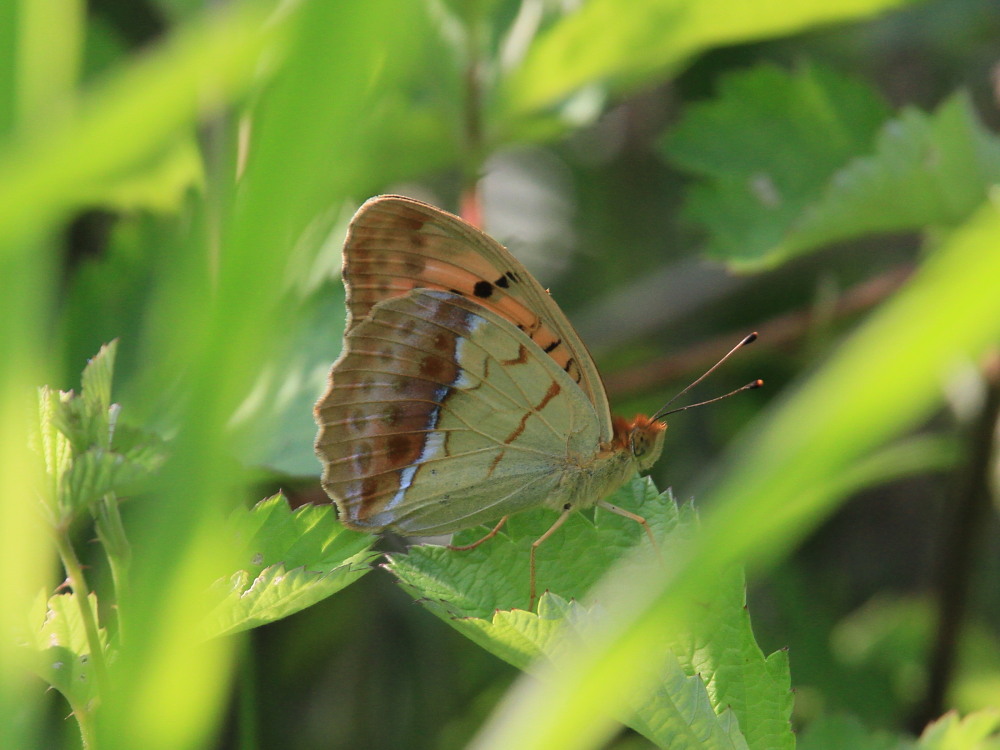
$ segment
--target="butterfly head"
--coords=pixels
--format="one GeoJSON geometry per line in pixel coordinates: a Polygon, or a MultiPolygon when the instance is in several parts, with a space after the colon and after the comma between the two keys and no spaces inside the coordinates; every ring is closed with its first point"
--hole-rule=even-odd
{"type": "Polygon", "coordinates": [[[664,421],[648,417],[644,415],[637,415],[631,421],[617,416],[614,420],[615,442],[621,448],[629,451],[641,470],[647,470],[657,461],[661,454],[667,425],[664,421]]]}

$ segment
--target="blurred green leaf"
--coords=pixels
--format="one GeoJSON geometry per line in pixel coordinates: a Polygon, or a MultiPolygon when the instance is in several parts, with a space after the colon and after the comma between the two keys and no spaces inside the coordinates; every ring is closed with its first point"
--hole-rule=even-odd
{"type": "Polygon", "coordinates": [[[909,0],[853,0],[837,3],[807,0],[791,3],[748,4],[739,0],[635,0],[626,6],[614,0],[590,0],[547,30],[533,43],[521,65],[513,71],[505,89],[510,110],[523,113],[550,105],[583,87],[598,84],[614,89],[637,86],[655,77],[663,78],[699,53],[713,47],[795,33],[811,27],[860,19],[906,4],[909,0]]]}
{"type": "Polygon", "coordinates": [[[293,512],[283,496],[278,495],[258,503],[251,511],[235,511],[231,518],[234,536],[239,540],[247,567],[216,583],[212,590],[220,599],[205,623],[203,637],[208,638],[235,633],[289,616],[337,592],[369,571],[371,562],[380,553],[369,550],[376,537],[346,529],[337,522],[333,506],[305,506],[293,512]]]}
{"type": "Polygon", "coordinates": [[[19,246],[11,243],[46,221],[57,218],[80,201],[91,199],[95,185],[113,178],[159,151],[206,106],[206,71],[211,71],[211,86],[216,103],[225,95],[236,96],[258,72],[257,63],[260,54],[279,40],[285,27],[281,22],[265,23],[264,4],[246,3],[230,12],[209,17],[201,24],[184,30],[159,49],[111,76],[82,100],[72,116],[27,123],[6,144],[0,144],[0,206],[0,251],[10,252],[19,246]]]}
{"type": "Polygon", "coordinates": [[[922,734],[916,746],[922,750],[995,750],[1000,747],[1000,709],[993,708],[984,710],[961,718],[956,712],[949,712],[937,721],[929,725],[922,734]]]}
{"type": "Polygon", "coordinates": [[[792,73],[766,65],[722,78],[716,98],[687,108],[684,118],[666,136],[662,145],[669,161],[701,178],[690,190],[686,205],[686,216],[707,228],[710,238],[708,254],[743,265],[769,260],[787,233],[792,232],[806,209],[817,202],[833,174],[853,157],[869,151],[878,129],[890,114],[887,104],[870,86],[820,66],[805,66],[792,73]]]}
{"type": "Polygon", "coordinates": [[[203,164],[195,139],[190,135],[182,135],[137,164],[123,174],[96,186],[91,194],[81,197],[84,204],[125,213],[146,210],[151,212],[173,214],[182,210],[185,198],[204,181],[203,164]]]}
{"type": "Polygon", "coordinates": [[[343,285],[338,281],[324,285],[301,304],[300,313],[294,320],[295,328],[288,332],[289,353],[262,369],[251,393],[233,418],[234,452],[247,466],[261,466],[291,476],[318,476],[321,467],[312,446],[316,426],[312,413],[313,407],[325,388],[330,366],[336,358],[345,323],[343,285]],[[270,425],[263,433],[254,428],[261,424],[270,425]]]}
{"type": "Polygon", "coordinates": [[[851,750],[911,750],[917,746],[913,740],[899,736],[894,736],[886,732],[872,732],[855,719],[843,716],[827,716],[813,722],[800,734],[797,744],[798,750],[836,750],[840,748],[851,748],[851,750]]]}
{"type": "Polygon", "coordinates": [[[665,138],[664,148],[669,159],[703,178],[691,191],[685,210],[689,218],[705,227],[709,234],[708,253],[742,269],[768,266],[831,243],[874,233],[921,230],[931,226],[952,226],[966,218],[983,200],[989,187],[1000,179],[1000,142],[979,121],[966,94],[951,97],[931,116],[910,108],[886,124],[887,106],[869,87],[823,69],[808,68],[791,75],[766,66],[726,79],[716,100],[690,108],[688,116],[665,138]]]}
{"type": "MultiPolygon", "coordinates": [[[[67,593],[46,598],[41,594],[30,616],[27,646],[37,652],[35,660],[37,674],[66,697],[71,706],[82,706],[97,696],[94,676],[90,661],[90,649],[75,593],[67,593]]],[[[104,628],[98,628],[98,635],[103,646],[107,646],[107,634],[104,628]]],[[[97,596],[91,593],[92,609],[97,612],[97,596]]]]}
{"type": "Polygon", "coordinates": [[[929,227],[953,227],[968,218],[1000,179],[1000,139],[987,130],[979,120],[967,95],[960,93],[948,99],[931,115],[908,108],[882,129],[872,156],[855,160],[838,173],[819,199],[799,220],[782,242],[773,249],[774,259],[784,258],[829,243],[867,234],[909,230],[917,231],[929,227]]]}

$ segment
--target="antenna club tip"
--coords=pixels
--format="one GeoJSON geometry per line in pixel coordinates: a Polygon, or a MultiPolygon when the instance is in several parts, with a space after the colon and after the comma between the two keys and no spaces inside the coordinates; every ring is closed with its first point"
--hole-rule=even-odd
{"type": "Polygon", "coordinates": [[[750,334],[741,342],[741,346],[745,346],[750,344],[757,340],[759,334],[755,331],[750,334]]]}
{"type": "Polygon", "coordinates": [[[758,379],[748,384],[747,389],[755,389],[763,387],[764,383],[763,379],[758,379]]]}

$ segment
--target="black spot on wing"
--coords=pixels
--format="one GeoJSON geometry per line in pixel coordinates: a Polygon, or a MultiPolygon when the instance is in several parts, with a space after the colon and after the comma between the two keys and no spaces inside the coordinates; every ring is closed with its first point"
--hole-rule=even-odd
{"type": "Polygon", "coordinates": [[[476,282],[473,288],[473,292],[475,296],[482,299],[486,299],[492,296],[494,289],[494,285],[487,281],[481,280],[476,282]]]}
{"type": "Polygon", "coordinates": [[[580,383],[582,379],[582,373],[574,358],[569,358],[564,367],[564,371],[578,383],[580,383]]]}

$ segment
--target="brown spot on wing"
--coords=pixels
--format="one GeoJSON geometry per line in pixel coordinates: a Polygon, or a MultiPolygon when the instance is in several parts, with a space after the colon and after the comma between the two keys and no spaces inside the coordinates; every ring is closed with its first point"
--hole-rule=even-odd
{"type": "Polygon", "coordinates": [[[515,440],[524,432],[529,418],[543,410],[547,404],[561,392],[561,388],[557,382],[552,381],[544,396],[538,404],[534,406],[532,411],[526,411],[522,417],[517,427],[505,438],[504,442],[510,444],[515,440]]]}
{"type": "Polygon", "coordinates": [[[529,353],[527,348],[523,344],[519,344],[518,355],[517,357],[512,359],[502,360],[501,363],[506,366],[510,366],[526,364],[529,360],[529,353]]]}
{"type": "Polygon", "coordinates": [[[582,378],[582,373],[574,358],[569,358],[565,363],[563,367],[564,371],[579,384],[582,378]]]}
{"type": "Polygon", "coordinates": [[[420,456],[424,441],[417,433],[396,433],[388,436],[387,441],[387,458],[391,463],[399,465],[403,464],[407,465],[416,461],[420,456]]]}
{"type": "Polygon", "coordinates": [[[456,365],[436,356],[425,356],[420,361],[419,368],[419,372],[421,376],[437,381],[442,379],[449,371],[456,368],[456,365]]]}

